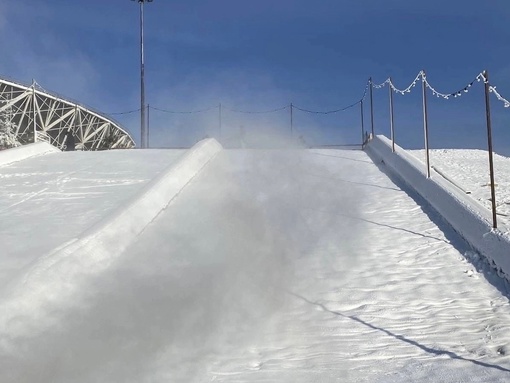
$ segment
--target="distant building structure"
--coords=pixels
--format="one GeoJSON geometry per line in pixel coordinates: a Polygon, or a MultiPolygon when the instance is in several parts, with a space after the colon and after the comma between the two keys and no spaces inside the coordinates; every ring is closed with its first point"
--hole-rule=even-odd
{"type": "Polygon", "coordinates": [[[14,127],[16,140],[22,145],[35,142],[45,141],[63,150],[69,145],[78,150],[98,150],[134,148],[135,143],[131,136],[117,123],[110,118],[77,103],[48,92],[39,87],[35,81],[30,87],[11,81],[0,78],[0,118],[8,118],[11,126],[14,127]]]}

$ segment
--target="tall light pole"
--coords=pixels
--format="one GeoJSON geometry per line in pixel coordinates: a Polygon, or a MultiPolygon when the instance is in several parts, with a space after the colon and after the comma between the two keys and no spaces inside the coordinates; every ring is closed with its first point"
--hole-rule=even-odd
{"type": "Polygon", "coordinates": [[[145,114],[145,93],[144,70],[144,3],[148,2],[152,2],[154,0],[131,0],[136,1],[140,4],[140,63],[141,77],[140,75],[141,83],[141,103],[140,107],[141,117],[141,148],[147,148],[147,136],[145,114]]]}

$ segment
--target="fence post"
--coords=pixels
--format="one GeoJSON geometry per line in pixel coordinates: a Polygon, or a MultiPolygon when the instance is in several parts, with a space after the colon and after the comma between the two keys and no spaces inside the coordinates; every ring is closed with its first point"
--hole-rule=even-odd
{"type": "Polygon", "coordinates": [[[370,96],[371,114],[371,127],[372,139],[374,136],[374,122],[373,103],[373,86],[372,77],[369,78],[370,88],[370,96]]]}
{"type": "Polygon", "coordinates": [[[492,215],[493,217],[493,228],[497,228],[497,219],[495,189],[493,158],[492,135],[491,121],[490,110],[490,88],[488,72],[486,69],[483,73],[485,88],[486,119],[487,123],[487,133],[488,143],[489,161],[490,179],[491,193],[492,215]]]}
{"type": "Polygon", "coordinates": [[[363,98],[360,103],[361,117],[361,135],[362,139],[361,144],[362,150],[364,147],[365,142],[364,131],[364,109],[363,107],[364,103],[363,98]]]}
{"type": "Polygon", "coordinates": [[[426,85],[425,81],[426,77],[425,71],[422,71],[422,80],[423,102],[423,112],[424,134],[425,146],[426,156],[427,178],[430,178],[430,164],[429,149],[428,126],[428,117],[427,104],[426,89],[426,85]]]}
{"type": "Polygon", "coordinates": [[[395,152],[395,148],[394,129],[394,118],[393,97],[393,91],[391,86],[392,82],[391,76],[389,79],[390,81],[388,85],[389,89],[389,93],[390,111],[390,129],[392,145],[392,152],[395,152]]]}

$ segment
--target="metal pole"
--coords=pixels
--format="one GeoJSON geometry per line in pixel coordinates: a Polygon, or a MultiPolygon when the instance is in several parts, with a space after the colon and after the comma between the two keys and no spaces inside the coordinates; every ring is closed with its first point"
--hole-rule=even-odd
{"type": "Polygon", "coordinates": [[[364,101],[362,99],[360,103],[361,119],[361,124],[362,144],[362,149],[363,149],[365,141],[364,132],[364,112],[363,105],[364,101]]]}
{"type": "Polygon", "coordinates": [[[488,71],[485,70],[483,73],[485,85],[485,98],[486,110],[487,132],[488,141],[489,163],[490,175],[491,197],[492,210],[493,222],[493,228],[497,228],[496,205],[495,187],[494,174],[493,157],[492,136],[491,122],[490,109],[490,97],[489,99],[490,89],[488,71]]]}
{"type": "Polygon", "coordinates": [[[222,105],[223,104],[219,103],[219,136],[220,140],[222,136],[222,105]]]}
{"type": "Polygon", "coordinates": [[[150,148],[150,106],[151,105],[147,104],[147,148],[150,148]]]}
{"type": "Polygon", "coordinates": [[[372,78],[371,76],[369,80],[370,84],[370,96],[371,114],[371,129],[372,139],[374,136],[374,121],[373,102],[373,85],[372,78]]]}
{"type": "Polygon", "coordinates": [[[395,148],[394,127],[394,118],[393,97],[393,91],[391,86],[392,82],[391,76],[389,79],[390,80],[390,84],[388,84],[389,92],[390,112],[390,126],[391,134],[392,148],[392,152],[395,152],[395,148]]]}
{"type": "Polygon", "coordinates": [[[34,143],[38,142],[37,141],[37,134],[36,115],[37,115],[36,110],[36,100],[35,85],[35,81],[33,78],[32,88],[33,86],[32,92],[33,120],[33,127],[34,143]]]}
{"type": "Polygon", "coordinates": [[[293,105],[291,102],[290,107],[290,124],[291,136],[291,140],[293,137],[293,105]]]}
{"type": "Polygon", "coordinates": [[[145,113],[145,94],[144,71],[144,0],[139,0],[140,8],[140,44],[141,82],[141,104],[140,108],[141,112],[141,149],[146,148],[146,138],[145,113]]]}
{"type": "Polygon", "coordinates": [[[425,77],[425,73],[426,72],[422,71],[422,82],[423,104],[423,113],[424,133],[425,147],[426,155],[427,177],[428,178],[430,178],[430,166],[429,149],[428,126],[428,118],[427,105],[426,90],[425,77]]]}

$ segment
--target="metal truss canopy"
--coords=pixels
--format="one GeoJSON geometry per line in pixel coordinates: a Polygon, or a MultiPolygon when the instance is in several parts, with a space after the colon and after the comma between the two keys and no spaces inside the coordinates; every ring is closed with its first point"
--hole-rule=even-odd
{"type": "Polygon", "coordinates": [[[85,107],[38,89],[35,82],[29,87],[5,80],[0,78],[0,115],[8,115],[9,120],[15,127],[15,133],[18,141],[23,144],[45,141],[61,149],[65,148],[67,134],[73,134],[76,150],[92,150],[123,149],[135,147],[135,143],[131,136],[114,121],[85,107]]]}

